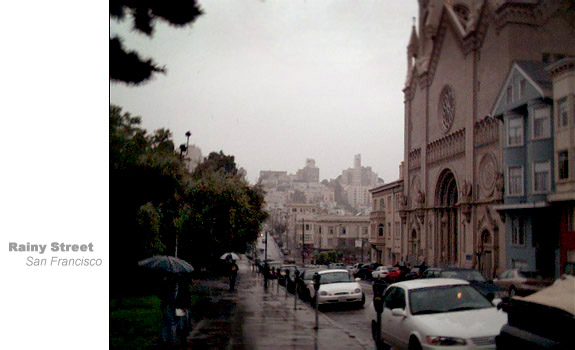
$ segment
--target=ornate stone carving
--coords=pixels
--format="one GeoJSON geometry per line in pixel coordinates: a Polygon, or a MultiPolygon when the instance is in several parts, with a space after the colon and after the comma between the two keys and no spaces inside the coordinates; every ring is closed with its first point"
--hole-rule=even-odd
{"type": "Polygon", "coordinates": [[[474,124],[474,131],[475,147],[482,147],[490,144],[494,142],[498,141],[499,133],[499,126],[498,121],[494,118],[490,116],[485,117],[474,124]]]}
{"type": "Polygon", "coordinates": [[[495,180],[496,198],[496,199],[501,200],[503,199],[504,183],[504,178],[503,173],[499,172],[496,172],[495,180]]]}
{"type": "Polygon", "coordinates": [[[419,206],[423,206],[425,202],[425,195],[420,189],[415,195],[414,199],[417,204],[419,204],[419,206]]]}
{"type": "Polygon", "coordinates": [[[438,114],[441,127],[445,134],[450,130],[454,120],[455,116],[455,97],[453,91],[449,85],[445,85],[440,94],[439,101],[439,109],[438,114]]]}
{"type": "Polygon", "coordinates": [[[421,167],[421,148],[417,148],[409,152],[408,157],[408,169],[411,170],[416,169],[421,167]]]}
{"type": "Polygon", "coordinates": [[[427,158],[427,163],[430,164],[450,158],[458,156],[464,155],[465,151],[465,129],[460,129],[428,144],[426,152],[427,158]]]}
{"type": "Polygon", "coordinates": [[[484,193],[486,197],[492,196],[496,182],[497,176],[497,167],[495,157],[490,153],[486,153],[482,158],[479,164],[479,181],[481,189],[484,193]]]}

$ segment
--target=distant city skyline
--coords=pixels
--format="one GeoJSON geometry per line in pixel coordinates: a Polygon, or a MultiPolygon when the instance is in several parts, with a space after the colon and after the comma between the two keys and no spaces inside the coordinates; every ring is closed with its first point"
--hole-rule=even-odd
{"type": "Polygon", "coordinates": [[[142,127],[151,133],[160,128],[170,129],[176,147],[186,142],[185,132],[191,131],[190,143],[199,147],[205,157],[212,151],[234,156],[238,167],[245,168],[250,183],[255,183],[261,170],[279,169],[294,173],[305,164],[306,158],[313,158],[320,169],[320,179],[334,179],[352,164],[354,155],[361,153],[364,161],[386,182],[397,180],[399,163],[403,160],[404,98],[403,94],[406,72],[406,51],[413,22],[412,18],[417,15],[417,1],[292,0],[288,1],[259,1],[204,0],[199,2],[205,13],[190,27],[174,28],[157,21],[152,39],[132,32],[129,22],[110,21],[110,36],[121,35],[126,48],[138,50],[143,57],[150,57],[160,65],[165,65],[167,70],[142,86],[132,87],[114,83],[110,84],[110,103],[121,106],[123,110],[142,117],[142,127]]]}

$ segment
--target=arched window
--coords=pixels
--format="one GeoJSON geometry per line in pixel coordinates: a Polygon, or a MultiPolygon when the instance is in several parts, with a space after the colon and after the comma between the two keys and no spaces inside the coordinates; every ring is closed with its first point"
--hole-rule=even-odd
{"type": "Polygon", "coordinates": [[[384,226],[383,224],[379,224],[378,227],[378,236],[382,237],[383,235],[384,237],[384,226]]]}

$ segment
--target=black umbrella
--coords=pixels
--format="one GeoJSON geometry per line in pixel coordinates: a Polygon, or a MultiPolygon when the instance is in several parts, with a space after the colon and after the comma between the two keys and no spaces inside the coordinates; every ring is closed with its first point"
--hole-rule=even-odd
{"type": "Polygon", "coordinates": [[[152,257],[139,261],[138,265],[155,271],[164,272],[172,274],[187,274],[193,272],[194,270],[193,266],[184,260],[171,256],[152,256],[152,257]]]}

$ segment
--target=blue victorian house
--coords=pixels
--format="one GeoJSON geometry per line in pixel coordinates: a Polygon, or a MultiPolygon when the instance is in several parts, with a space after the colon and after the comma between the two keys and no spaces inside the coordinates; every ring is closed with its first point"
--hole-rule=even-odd
{"type": "Polygon", "coordinates": [[[506,253],[505,268],[518,268],[528,271],[537,271],[548,277],[557,276],[559,235],[558,224],[559,220],[549,202],[548,197],[554,190],[555,185],[553,173],[554,165],[553,114],[553,90],[552,81],[542,62],[528,61],[517,61],[512,66],[491,114],[503,123],[501,139],[504,183],[503,204],[495,207],[504,217],[506,231],[504,245],[506,253]]]}

